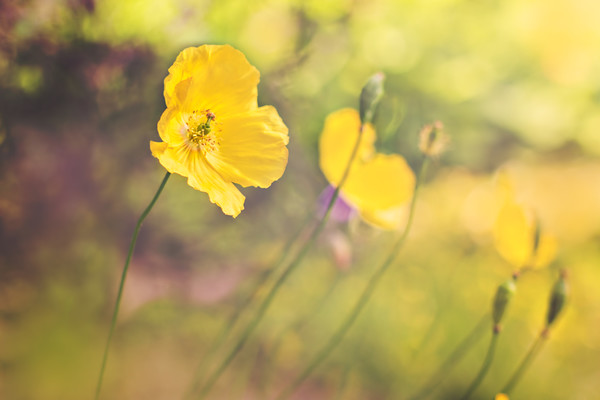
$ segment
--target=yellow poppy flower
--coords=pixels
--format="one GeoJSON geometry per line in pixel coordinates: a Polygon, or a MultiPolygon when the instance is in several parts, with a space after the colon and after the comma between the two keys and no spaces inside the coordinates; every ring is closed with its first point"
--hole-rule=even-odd
{"type": "MultiPolygon", "coordinates": [[[[376,152],[374,146],[376,135],[372,124],[366,124],[356,157],[350,169],[348,177],[341,190],[341,196],[349,203],[357,209],[363,219],[372,224],[385,229],[395,229],[399,227],[405,214],[403,207],[411,197],[414,191],[415,175],[402,156],[393,154],[387,155],[376,152]]],[[[350,158],[355,143],[358,137],[360,126],[360,118],[358,112],[352,109],[342,109],[331,114],[327,117],[320,139],[320,167],[329,183],[334,186],[338,185],[350,158]]]]}
{"type": "Polygon", "coordinates": [[[499,174],[498,179],[500,192],[504,198],[494,225],[494,243],[499,253],[509,262],[518,268],[526,267],[531,268],[541,268],[549,264],[556,257],[557,243],[555,238],[546,232],[542,231],[536,233],[536,230],[540,230],[539,223],[533,214],[522,205],[516,202],[514,191],[508,177],[504,174],[499,174]],[[536,247],[536,235],[538,241],[536,247]]]}
{"type": "Polygon", "coordinates": [[[260,75],[257,69],[250,64],[241,52],[227,45],[205,45],[185,49],[179,54],[164,82],[164,95],[167,107],[158,123],[158,132],[163,142],[149,142],[152,153],[169,172],[176,173],[188,178],[188,184],[196,189],[207,193],[211,202],[217,204],[225,214],[235,217],[242,211],[245,198],[234,184],[266,188],[282,176],[288,161],[288,130],[273,106],[257,106],[257,87],[260,75]]]}

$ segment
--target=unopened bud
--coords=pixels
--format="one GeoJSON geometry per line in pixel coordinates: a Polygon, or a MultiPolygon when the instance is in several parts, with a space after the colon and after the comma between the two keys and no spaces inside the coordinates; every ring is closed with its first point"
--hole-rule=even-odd
{"type": "Polygon", "coordinates": [[[534,238],[532,253],[535,257],[539,248],[540,241],[541,235],[541,226],[539,218],[535,217],[535,222],[534,238]]]}
{"type": "Polygon", "coordinates": [[[516,291],[516,287],[515,283],[513,279],[510,279],[498,286],[493,303],[492,317],[495,326],[499,325],[505,312],[507,306],[516,291]]]}
{"type": "Polygon", "coordinates": [[[385,76],[382,72],[378,72],[369,79],[362,89],[360,97],[360,119],[363,124],[372,122],[376,108],[384,93],[383,83],[385,76]]]}
{"type": "Polygon", "coordinates": [[[444,127],[442,123],[438,121],[434,122],[436,123],[425,125],[419,134],[419,148],[422,153],[430,157],[436,157],[443,153],[447,147],[450,140],[448,135],[444,131],[444,127]]]}
{"type": "Polygon", "coordinates": [[[563,269],[560,274],[559,278],[554,285],[550,295],[548,311],[547,316],[547,322],[546,326],[549,327],[556,319],[564,307],[567,299],[568,293],[568,289],[566,281],[566,273],[563,269]]]}

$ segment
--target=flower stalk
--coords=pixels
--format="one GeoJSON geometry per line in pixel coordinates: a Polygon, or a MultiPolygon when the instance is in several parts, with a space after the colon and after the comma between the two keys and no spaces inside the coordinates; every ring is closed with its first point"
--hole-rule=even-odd
{"type": "Polygon", "coordinates": [[[130,263],[142,223],[154,206],[158,198],[162,192],[171,174],[170,172],[167,172],[164,177],[159,187],[151,201],[139,218],[133,233],[128,253],[122,273],[114,309],[109,333],[105,347],[95,395],[95,400],[99,399],[105,370],[107,362],[109,348],[111,343],[112,337],[115,329],[126,278],[130,263]]]}
{"type": "MultiPolygon", "coordinates": [[[[349,160],[328,204],[325,212],[314,227],[308,238],[298,251],[295,256],[278,278],[269,292],[259,306],[256,313],[244,330],[232,349],[221,363],[207,379],[197,398],[201,399],[205,398],[221,375],[241,350],[264,316],[282,285],[300,264],[302,260],[320,233],[323,229],[343,185],[347,179],[352,166],[359,150],[365,126],[365,121],[361,120],[358,136],[352,150],[349,160]]],[[[366,93],[375,93],[369,101],[363,101],[364,94],[361,94],[361,108],[369,111],[369,118],[372,118],[373,111],[381,97],[382,92],[378,94],[378,86],[382,88],[383,78],[382,74],[379,78],[371,79],[367,84],[370,88],[366,93]]]]}
{"type": "Polygon", "coordinates": [[[535,356],[539,353],[547,337],[547,331],[545,328],[537,337],[521,362],[521,363],[517,369],[504,387],[501,392],[507,395],[509,395],[518,383],[530,365],[535,356]]]}
{"type": "Polygon", "coordinates": [[[512,278],[504,282],[498,286],[492,305],[492,319],[493,323],[492,336],[484,361],[478,373],[463,396],[461,400],[468,400],[473,393],[479,386],[485,377],[493,361],[499,335],[501,331],[501,323],[508,305],[515,293],[516,289],[516,281],[519,275],[515,273],[512,278]]]}
{"type": "Polygon", "coordinates": [[[479,386],[485,377],[493,361],[494,356],[497,345],[498,337],[501,330],[494,329],[486,355],[483,363],[477,375],[463,396],[461,400],[465,400],[469,399],[472,394],[479,386]]]}
{"type": "Polygon", "coordinates": [[[515,372],[504,387],[501,392],[507,395],[514,389],[531,364],[536,355],[540,352],[549,335],[550,329],[563,309],[568,297],[568,288],[566,282],[566,271],[562,270],[558,278],[551,291],[549,301],[545,327],[539,334],[528,351],[515,372]]]}
{"type": "Polygon", "coordinates": [[[216,339],[203,358],[196,371],[192,384],[185,397],[190,398],[199,388],[200,383],[208,363],[221,347],[236,325],[240,317],[244,312],[252,303],[264,286],[270,277],[284,265],[284,261],[287,259],[294,244],[305,230],[312,219],[312,215],[310,215],[296,232],[288,240],[272,267],[263,272],[256,281],[246,297],[240,302],[231,316],[218,334],[216,339]]]}
{"type": "Polygon", "coordinates": [[[450,369],[459,362],[472,346],[477,343],[481,336],[485,327],[487,327],[489,323],[489,315],[486,314],[477,324],[473,329],[453,351],[431,376],[416,394],[409,399],[412,400],[417,400],[425,398],[442,383],[443,379],[447,377],[450,369]]]}
{"type": "Polygon", "coordinates": [[[413,196],[410,205],[408,220],[403,231],[393,245],[389,255],[372,276],[355,305],[338,329],[326,344],[316,355],[303,371],[277,398],[277,400],[282,400],[290,396],[311,374],[329,355],[341,342],[355,322],[362,311],[367,304],[385,273],[397,258],[399,251],[405,242],[413,222],[416,202],[421,184],[426,172],[429,161],[429,157],[425,157],[416,181],[413,196]]]}

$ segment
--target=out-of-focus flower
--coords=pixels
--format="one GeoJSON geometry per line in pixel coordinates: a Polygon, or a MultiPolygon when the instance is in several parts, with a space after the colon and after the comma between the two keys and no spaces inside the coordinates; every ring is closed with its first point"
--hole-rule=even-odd
{"type": "Polygon", "coordinates": [[[327,234],[326,240],[334,259],[336,267],[341,271],[348,271],[352,264],[353,254],[352,247],[348,238],[347,235],[337,230],[334,230],[327,234]]]}
{"type": "MultiPolygon", "coordinates": [[[[356,209],[345,200],[343,196],[338,195],[330,211],[330,219],[339,222],[348,222],[356,213],[356,209]]],[[[329,184],[323,191],[319,197],[318,202],[319,213],[322,217],[324,215],[334,194],[335,188],[329,184]]]]}
{"type": "Polygon", "coordinates": [[[437,121],[432,124],[425,125],[419,133],[419,148],[422,153],[430,157],[439,157],[446,149],[450,142],[450,138],[444,131],[443,124],[439,121],[437,121]]]}
{"type": "Polygon", "coordinates": [[[187,177],[189,186],[208,194],[210,201],[218,205],[225,214],[235,217],[242,211],[245,198],[234,184],[266,188],[282,176],[288,161],[288,130],[273,106],[257,107],[258,70],[252,66],[241,52],[227,45],[204,45],[183,50],[169,69],[169,73],[164,82],[164,95],[167,107],[158,123],[158,131],[163,142],[150,142],[151,152],[168,171],[187,177]]]}
{"type": "Polygon", "coordinates": [[[494,400],[509,400],[509,398],[506,394],[500,393],[496,395],[494,400]]]}
{"type": "MultiPolygon", "coordinates": [[[[356,157],[351,166],[348,177],[341,190],[341,197],[356,209],[364,220],[383,229],[397,229],[401,224],[405,216],[404,206],[414,193],[415,175],[402,156],[393,154],[389,155],[377,153],[374,148],[375,132],[372,124],[365,124],[363,133],[356,157]]],[[[340,181],[350,158],[361,127],[359,113],[352,109],[343,109],[330,114],[327,118],[320,139],[320,167],[330,184],[336,187],[340,181]]]]}
{"type": "Polygon", "coordinates": [[[504,199],[501,206],[494,225],[494,243],[499,253],[509,262],[518,268],[541,268],[549,264],[555,258],[557,247],[556,239],[542,229],[540,222],[532,212],[516,201],[514,191],[508,177],[501,172],[498,177],[499,190],[504,199]]]}

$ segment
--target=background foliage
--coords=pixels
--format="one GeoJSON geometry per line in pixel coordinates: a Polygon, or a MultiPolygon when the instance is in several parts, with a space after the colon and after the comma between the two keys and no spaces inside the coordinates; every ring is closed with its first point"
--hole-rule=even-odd
{"type": "MultiPolygon", "coordinates": [[[[402,153],[413,167],[418,167],[417,133],[422,125],[439,118],[452,136],[452,146],[432,170],[418,207],[415,227],[403,255],[341,348],[298,393],[296,398],[329,399],[342,390],[343,399],[401,399],[412,393],[488,310],[495,288],[513,269],[495,252],[490,233],[496,205],[489,191],[495,171],[501,168],[512,176],[521,200],[535,209],[545,227],[557,237],[562,250],[551,268],[523,276],[501,338],[497,359],[478,395],[487,399],[503,385],[542,326],[548,294],[558,268],[569,268],[572,298],[548,344],[516,392],[514,398],[593,399],[598,394],[600,347],[600,206],[600,52],[599,5],[592,0],[418,1],[373,0],[245,1],[4,0],[0,4],[0,397],[4,399],[82,399],[93,393],[120,270],[135,221],[157,187],[164,171],[150,154],[147,141],[158,139],[155,126],[164,107],[162,84],[166,70],[182,47],[226,43],[242,50],[261,73],[259,104],[275,104],[290,129],[290,160],[285,176],[268,190],[247,190],[246,210],[234,221],[208,202],[205,194],[190,189],[182,177],[174,177],[142,230],[127,283],[122,313],[108,367],[104,397],[118,399],[179,399],[208,345],[236,304],[312,208],[326,183],[317,166],[317,141],[325,115],[344,106],[356,107],[361,84],[375,71],[385,71],[387,93],[376,117],[379,150],[402,153]]],[[[391,235],[355,221],[348,225],[332,224],[281,294],[251,343],[213,392],[214,398],[269,398],[293,377],[335,328],[389,248],[391,235]]],[[[464,390],[481,364],[487,337],[454,370],[435,397],[452,400],[464,390]]]]}

